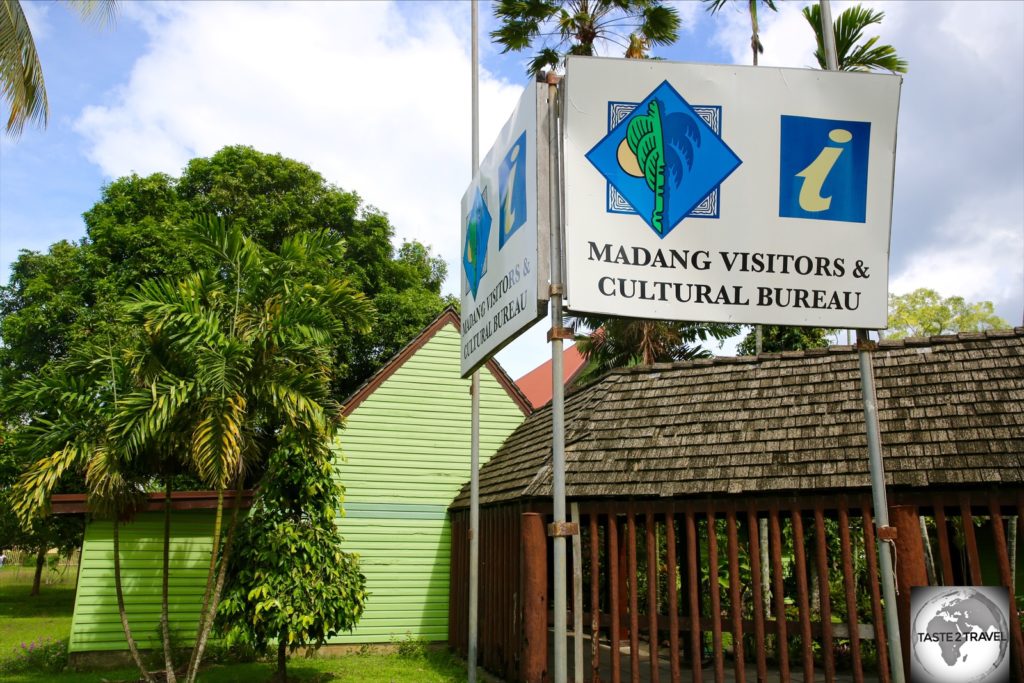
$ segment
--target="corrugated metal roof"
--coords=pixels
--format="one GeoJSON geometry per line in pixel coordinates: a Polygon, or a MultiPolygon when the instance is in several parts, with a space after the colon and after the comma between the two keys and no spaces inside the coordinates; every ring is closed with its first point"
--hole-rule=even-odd
{"type": "MultiPolygon", "coordinates": [[[[870,487],[856,349],[846,345],[818,350],[680,362],[615,370],[591,385],[569,393],[566,405],[567,496],[574,498],[756,494],[870,487]]],[[[1012,330],[882,342],[873,356],[887,483],[915,487],[1024,482],[1024,327],[1012,330]]],[[[481,503],[551,496],[550,450],[551,446],[550,405],[532,415],[506,441],[481,473],[481,503]]],[[[466,485],[452,506],[463,507],[469,503],[466,485]]]]}

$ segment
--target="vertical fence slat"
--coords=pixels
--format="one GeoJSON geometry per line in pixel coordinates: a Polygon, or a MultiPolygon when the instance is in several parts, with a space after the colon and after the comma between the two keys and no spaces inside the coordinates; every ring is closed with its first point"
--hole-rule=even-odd
{"type": "Polygon", "coordinates": [[[755,653],[757,668],[757,677],[758,683],[766,683],[767,678],[765,620],[763,600],[762,596],[765,588],[762,584],[761,576],[760,547],[758,535],[758,517],[756,511],[751,507],[747,512],[750,566],[753,585],[753,598],[755,653]]]}
{"type": "Polygon", "coordinates": [[[612,683],[621,683],[620,639],[621,631],[619,557],[618,530],[617,515],[609,513],[608,518],[608,559],[607,564],[610,570],[609,585],[609,607],[611,618],[609,632],[612,683]]]}
{"type": "Polygon", "coordinates": [[[596,509],[589,514],[590,544],[591,622],[591,678],[595,683],[600,680],[600,594],[599,523],[598,515],[596,509]]]}
{"type": "Polygon", "coordinates": [[[697,526],[693,510],[687,510],[685,514],[686,528],[687,560],[691,648],[691,664],[692,678],[695,683],[702,681],[702,646],[703,638],[700,621],[698,576],[699,562],[697,550],[697,526]]]}
{"type": "Polygon", "coordinates": [[[639,628],[637,570],[637,544],[635,516],[633,506],[630,505],[627,514],[627,544],[628,566],[629,617],[630,661],[631,683],[635,683],[640,680],[639,655],[639,628]]]}
{"type": "Polygon", "coordinates": [[[670,505],[666,517],[667,592],[669,619],[669,642],[670,674],[672,683],[681,683],[680,659],[679,624],[679,605],[677,585],[677,566],[675,525],[676,521],[674,507],[670,505]]]}
{"type": "Polygon", "coordinates": [[[658,555],[656,525],[655,517],[651,507],[647,505],[645,517],[646,551],[647,563],[649,647],[650,657],[650,679],[652,683],[660,683],[660,675],[658,663],[658,647],[659,641],[657,591],[658,587],[658,555]]]}
{"type": "Polygon", "coordinates": [[[972,513],[969,499],[963,496],[960,497],[962,525],[965,538],[965,544],[968,556],[969,572],[972,585],[978,586],[982,584],[981,569],[980,559],[977,545],[972,513]]]}
{"type": "Polygon", "coordinates": [[[797,598],[802,640],[802,662],[805,681],[813,681],[814,672],[813,645],[806,559],[804,544],[804,535],[802,515],[800,509],[794,509],[791,513],[793,529],[793,539],[797,585],[797,598]]]}
{"type": "Polygon", "coordinates": [[[826,681],[833,681],[835,677],[835,664],[834,660],[831,615],[831,605],[828,560],[826,550],[827,540],[825,530],[823,507],[819,503],[814,510],[816,558],[818,577],[820,608],[820,619],[822,635],[822,652],[826,681]]]}
{"type": "Polygon", "coordinates": [[[877,551],[873,520],[869,502],[865,499],[862,503],[865,543],[865,551],[867,559],[869,578],[869,584],[871,591],[872,616],[875,632],[875,641],[878,653],[879,672],[882,683],[891,683],[891,674],[889,668],[887,637],[883,616],[880,589],[877,551]]]}
{"type": "Polygon", "coordinates": [[[729,509],[726,514],[727,520],[727,550],[728,558],[730,609],[732,620],[732,632],[735,679],[738,683],[745,683],[745,660],[743,642],[743,624],[742,605],[740,588],[738,539],[736,514],[733,509],[729,509]]]}
{"type": "Polygon", "coordinates": [[[717,534],[717,526],[713,509],[709,508],[707,512],[707,520],[709,559],[709,577],[711,597],[711,620],[713,641],[715,676],[716,683],[724,683],[724,656],[722,642],[721,603],[719,577],[717,534]]]}
{"type": "Polygon", "coordinates": [[[998,565],[1001,583],[1008,589],[1010,602],[1011,662],[1016,668],[1016,676],[1018,680],[1024,681],[1024,635],[1022,631],[1021,620],[1016,617],[1016,604],[1014,598],[1015,593],[1011,569],[1008,544],[999,501],[993,496],[990,500],[990,511],[992,519],[998,565]]]}
{"type": "Polygon", "coordinates": [[[838,523],[840,535],[842,568],[850,643],[854,683],[863,683],[864,679],[861,658],[861,652],[859,630],[859,619],[856,595],[855,575],[852,557],[851,537],[847,504],[844,500],[838,511],[838,523]]]}
{"type": "Polygon", "coordinates": [[[772,508],[769,512],[770,550],[775,608],[775,620],[777,637],[776,646],[781,681],[789,681],[790,677],[787,630],[784,593],[782,557],[782,540],[781,527],[778,508],[772,508]]]}
{"type": "Polygon", "coordinates": [[[523,635],[520,658],[522,680],[526,683],[543,683],[548,667],[548,627],[547,538],[543,515],[536,513],[522,513],[521,518],[521,541],[523,549],[523,578],[524,606],[523,635]]]}
{"type": "Polygon", "coordinates": [[[945,505],[939,497],[935,496],[932,501],[937,530],[937,534],[939,542],[939,547],[943,578],[942,585],[950,586],[955,584],[949,542],[948,528],[944,509],[945,505]]]}

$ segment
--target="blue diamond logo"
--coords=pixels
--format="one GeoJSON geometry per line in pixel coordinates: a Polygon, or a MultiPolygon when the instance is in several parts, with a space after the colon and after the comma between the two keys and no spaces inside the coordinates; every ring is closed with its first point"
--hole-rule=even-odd
{"type": "Polygon", "coordinates": [[[659,237],[664,238],[743,162],[668,82],[664,81],[586,154],[587,158],[615,189],[636,211],[659,237]]]}
{"type": "Polygon", "coordinates": [[[487,250],[492,219],[483,197],[477,188],[472,206],[466,218],[467,228],[462,261],[467,280],[474,299],[476,298],[480,282],[486,272],[487,250]]]}

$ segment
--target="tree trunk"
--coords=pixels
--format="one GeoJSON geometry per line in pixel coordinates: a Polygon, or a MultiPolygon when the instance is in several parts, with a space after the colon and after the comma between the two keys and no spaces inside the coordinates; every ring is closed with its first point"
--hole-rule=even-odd
{"type": "Polygon", "coordinates": [[[938,585],[937,575],[934,558],[927,528],[925,517],[923,515],[919,517],[920,531],[925,552],[926,572],[930,585],[938,585]]]}
{"type": "Polygon", "coordinates": [[[286,662],[287,664],[286,639],[283,634],[280,634],[278,640],[277,666],[276,679],[281,683],[287,683],[286,662]]]}
{"type": "Polygon", "coordinates": [[[220,561],[220,565],[216,583],[205,619],[202,619],[202,630],[198,633],[193,658],[193,668],[186,678],[186,683],[194,683],[219,603],[223,586],[226,576],[228,563],[237,527],[238,513],[241,503],[242,488],[243,484],[241,474],[235,492],[232,514],[220,561]]]}
{"type": "Polygon", "coordinates": [[[37,553],[35,571],[30,596],[37,596],[40,592],[41,578],[43,569],[45,564],[47,548],[41,548],[37,553]]]}
{"type": "Polygon", "coordinates": [[[174,665],[170,634],[168,601],[169,587],[169,557],[172,503],[171,505],[171,483],[170,476],[167,476],[165,484],[164,526],[163,543],[162,572],[161,615],[160,621],[165,663],[165,679],[167,683],[176,683],[176,677],[174,671],[174,665]]]}
{"type": "Polygon", "coordinates": [[[197,654],[199,654],[198,641],[198,635],[204,631],[215,578],[222,531],[224,491],[219,489],[214,525],[210,562],[197,631],[197,641],[193,645],[186,676],[186,681],[191,681],[194,676],[193,671],[197,665],[197,654]]]}
{"type": "Polygon", "coordinates": [[[139,654],[137,646],[130,629],[125,607],[120,566],[119,541],[119,520],[115,517],[113,524],[113,537],[114,571],[115,589],[119,614],[131,656],[143,678],[149,683],[156,683],[143,663],[139,654]]]}

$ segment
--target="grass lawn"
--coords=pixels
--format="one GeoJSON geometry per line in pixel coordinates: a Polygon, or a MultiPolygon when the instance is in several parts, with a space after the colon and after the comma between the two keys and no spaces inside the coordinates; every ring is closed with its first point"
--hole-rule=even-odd
{"type": "MultiPolygon", "coordinates": [[[[58,583],[43,586],[39,596],[29,597],[32,573],[30,568],[16,568],[8,565],[0,569],[0,679],[7,683],[91,683],[137,680],[137,670],[133,669],[54,673],[40,665],[27,665],[18,661],[24,659],[22,644],[40,643],[49,640],[66,642],[69,635],[74,602],[75,576],[71,571],[58,583]]],[[[402,648],[413,652],[406,655],[373,653],[309,659],[298,656],[289,661],[289,678],[299,681],[349,681],[363,683],[461,683],[467,679],[465,663],[444,651],[429,651],[417,646],[402,648]]],[[[273,670],[273,664],[260,662],[240,664],[210,663],[198,678],[203,683],[232,683],[236,681],[260,683],[269,679],[273,670]]],[[[59,646],[50,645],[47,650],[61,656],[59,646]]]]}

